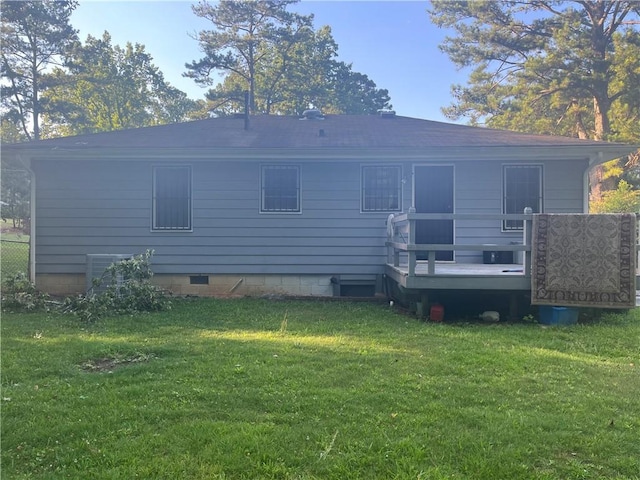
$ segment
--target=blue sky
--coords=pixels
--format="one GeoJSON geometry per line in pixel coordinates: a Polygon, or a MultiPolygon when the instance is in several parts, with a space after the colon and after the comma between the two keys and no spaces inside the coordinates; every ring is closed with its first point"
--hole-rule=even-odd
{"type": "MultiPolygon", "coordinates": [[[[353,64],[354,70],[367,75],[381,88],[388,88],[394,109],[401,115],[448,122],[439,109],[450,104],[450,84],[465,82],[465,78],[438,48],[446,33],[431,24],[427,15],[428,1],[305,1],[291,8],[302,13],[315,15],[314,26],[330,25],[338,47],[339,60],[353,64]]],[[[195,99],[202,98],[206,90],[180,75],[185,71],[184,64],[202,57],[198,43],[188,35],[211,27],[210,23],[194,15],[191,9],[192,1],[113,1],[81,0],[71,19],[73,26],[79,30],[80,38],[84,41],[87,35],[100,36],[106,30],[111,34],[113,43],[123,46],[128,42],[143,44],[170,83],[195,99]]]]}

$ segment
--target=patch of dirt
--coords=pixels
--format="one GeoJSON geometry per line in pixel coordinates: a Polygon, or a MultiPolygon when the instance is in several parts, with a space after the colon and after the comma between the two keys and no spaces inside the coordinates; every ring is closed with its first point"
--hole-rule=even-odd
{"type": "Polygon", "coordinates": [[[81,369],[87,372],[100,373],[107,372],[111,372],[116,368],[132,364],[147,362],[156,357],[154,354],[136,354],[131,356],[125,356],[117,355],[110,357],[106,357],[88,360],[79,365],[81,369]]]}

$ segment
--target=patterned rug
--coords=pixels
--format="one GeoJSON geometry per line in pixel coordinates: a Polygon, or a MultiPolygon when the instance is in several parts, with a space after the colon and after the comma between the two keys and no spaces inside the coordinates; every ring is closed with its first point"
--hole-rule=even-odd
{"type": "Polygon", "coordinates": [[[534,214],[532,232],[532,280],[531,303],[541,305],[616,308],[630,308],[635,306],[636,296],[635,282],[636,262],[636,216],[632,214],[603,214],[597,215],[575,214],[534,214]]]}

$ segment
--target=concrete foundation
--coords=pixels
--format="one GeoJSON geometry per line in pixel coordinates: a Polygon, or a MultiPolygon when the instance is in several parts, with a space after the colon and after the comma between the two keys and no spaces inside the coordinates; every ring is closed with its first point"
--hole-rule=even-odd
{"type": "Polygon", "coordinates": [[[155,275],[154,283],[178,295],[219,296],[233,295],[242,296],[253,296],[269,294],[274,294],[298,296],[333,296],[333,291],[330,276],[320,275],[199,275],[197,281],[208,280],[208,284],[196,284],[189,275],[155,275]]]}
{"type": "Polygon", "coordinates": [[[85,274],[36,274],[35,284],[37,289],[52,295],[60,296],[73,295],[85,292],[86,286],[85,274]]]}
{"type": "MultiPolygon", "coordinates": [[[[177,295],[218,296],[256,296],[268,294],[300,296],[334,296],[334,291],[330,275],[177,275],[166,275],[158,274],[153,277],[153,283],[177,295]]],[[[38,289],[53,295],[68,295],[84,293],[85,289],[85,274],[41,274],[36,276],[36,285],[38,289]]]]}

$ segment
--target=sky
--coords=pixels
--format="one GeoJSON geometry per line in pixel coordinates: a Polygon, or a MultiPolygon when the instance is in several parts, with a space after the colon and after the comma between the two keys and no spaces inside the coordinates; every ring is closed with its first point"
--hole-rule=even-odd
{"type": "MultiPolygon", "coordinates": [[[[329,24],[338,47],[338,60],[352,64],[353,70],[367,75],[377,86],[388,90],[393,108],[399,115],[453,123],[443,115],[440,109],[450,104],[450,86],[455,83],[464,84],[467,79],[438,48],[447,33],[430,23],[427,11],[428,1],[378,1],[305,0],[289,8],[303,14],[314,13],[314,28],[329,24]]],[[[213,28],[211,23],[196,16],[190,8],[196,1],[178,0],[115,1],[95,0],[81,0],[70,21],[79,32],[80,39],[85,42],[87,35],[101,36],[105,30],[110,33],[113,45],[123,46],[128,42],[142,44],[153,59],[153,63],[163,72],[166,81],[195,99],[202,99],[207,89],[198,85],[191,79],[182,77],[186,63],[203,58],[198,43],[192,36],[200,30],[213,28]]]]}

